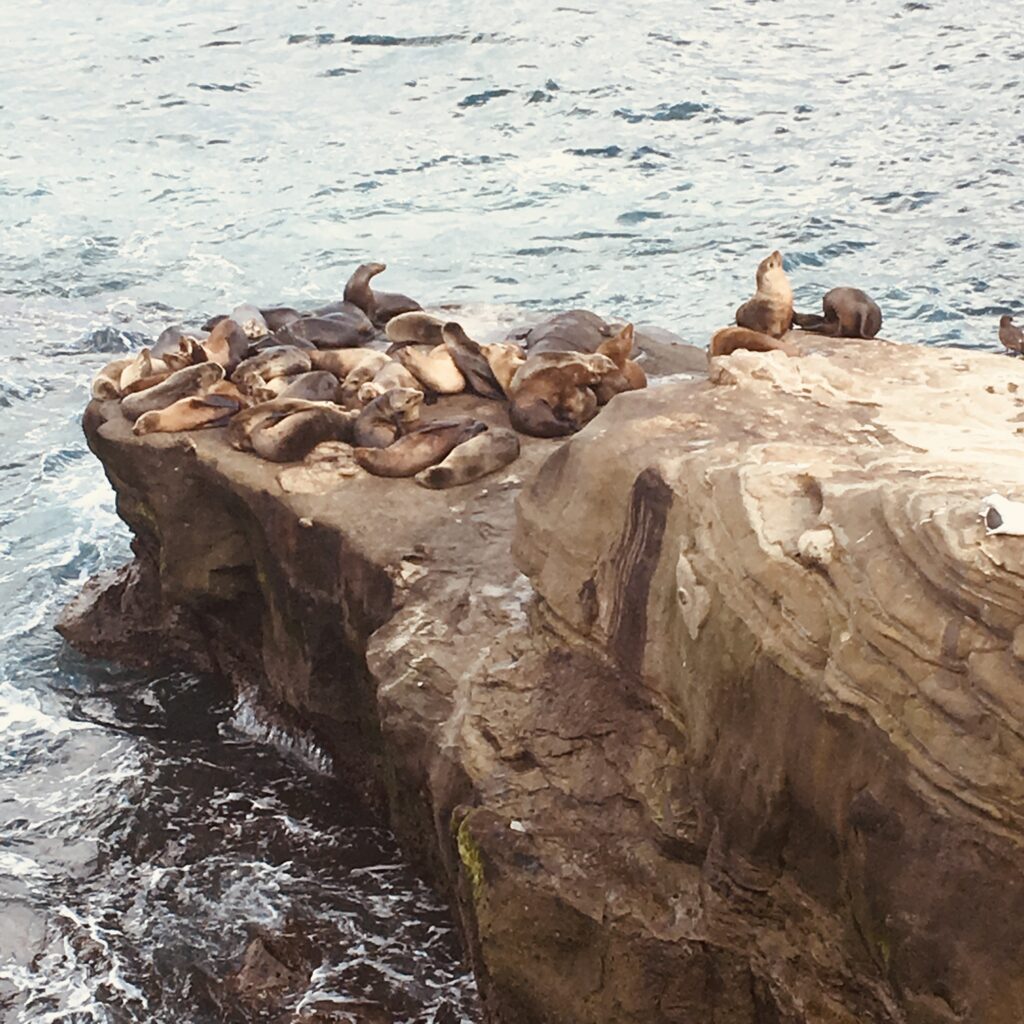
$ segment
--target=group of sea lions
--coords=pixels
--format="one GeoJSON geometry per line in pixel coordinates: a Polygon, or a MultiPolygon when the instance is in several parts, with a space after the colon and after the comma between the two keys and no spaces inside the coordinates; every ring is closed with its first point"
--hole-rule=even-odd
{"type": "Polygon", "coordinates": [[[560,437],[579,431],[616,393],[646,387],[645,372],[633,358],[633,326],[611,324],[582,309],[559,314],[496,343],[475,342],[457,320],[433,316],[408,296],[374,290],[370,280],[387,268],[380,262],[360,265],[346,284],[343,299],[309,311],[244,304],[194,330],[175,325],[163,330],[153,346],[104,366],[92,383],[93,398],[118,401],[136,435],[225,427],[232,447],[274,462],[304,462],[304,473],[281,476],[294,489],[303,489],[331,474],[345,476],[362,470],[383,477],[412,477],[428,488],[449,487],[475,479],[510,464],[519,454],[518,432],[539,437],[560,437]],[[463,392],[507,403],[512,431],[468,416],[420,421],[422,403],[463,392]]]}

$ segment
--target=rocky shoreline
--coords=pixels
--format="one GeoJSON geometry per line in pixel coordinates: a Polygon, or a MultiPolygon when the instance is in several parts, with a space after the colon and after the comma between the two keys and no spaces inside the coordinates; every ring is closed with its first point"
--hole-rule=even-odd
{"type": "MultiPolygon", "coordinates": [[[[987,493],[1024,493],[1016,365],[1000,357],[867,341],[814,339],[800,358],[744,351],[713,361],[708,375],[652,377],[652,388],[619,395],[580,433],[565,441],[527,438],[510,470],[446,492],[370,476],[342,480],[329,494],[284,493],[274,465],[231,449],[221,431],[135,436],[114,401],[90,403],[83,424],[133,535],[134,562],[114,576],[92,581],[61,622],[61,633],[83,652],[135,665],[173,660],[253,690],[273,713],[312,732],[389,818],[405,851],[452,900],[490,1021],[502,1024],[768,1024],[772,1022],[1017,1022],[1024,1017],[1024,983],[1015,962],[1024,937],[1022,866],[1024,762],[1024,539],[986,536],[976,508],[987,493]]],[[[463,394],[445,400],[443,410],[508,425],[501,405],[463,394]]],[[[692,354],[654,347],[660,376],[694,368],[692,354]]]]}

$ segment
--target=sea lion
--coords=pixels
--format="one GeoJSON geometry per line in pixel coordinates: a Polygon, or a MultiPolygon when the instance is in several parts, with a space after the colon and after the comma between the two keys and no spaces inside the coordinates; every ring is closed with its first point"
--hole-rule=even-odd
{"type": "Polygon", "coordinates": [[[395,388],[374,399],[359,412],[355,422],[354,433],[355,443],[362,447],[386,447],[395,441],[397,437],[406,432],[418,421],[423,395],[418,389],[395,388]]]}
{"type": "Polygon", "coordinates": [[[420,383],[402,363],[392,359],[381,367],[372,377],[372,383],[386,391],[396,388],[404,388],[422,390],[420,383]]]}
{"type": "Polygon", "coordinates": [[[358,319],[367,317],[365,313],[358,305],[351,302],[340,300],[335,300],[313,310],[306,315],[317,317],[329,316],[340,313],[358,319]]]}
{"type": "Polygon", "coordinates": [[[783,257],[777,249],[759,263],[756,273],[756,294],[736,310],[736,325],[777,338],[781,337],[791,328],[793,320],[793,297],[791,287],[783,267],[783,257]]]}
{"type": "Polygon", "coordinates": [[[264,350],[246,359],[237,366],[231,375],[231,379],[244,390],[251,390],[274,378],[310,372],[312,368],[312,362],[309,353],[294,346],[282,346],[278,345],[264,350]]]}
{"type": "Polygon", "coordinates": [[[1019,354],[1024,350],[1024,330],[1012,323],[1013,315],[1002,315],[1000,319],[998,336],[1000,341],[1008,351],[1019,354]]]}
{"type": "Polygon", "coordinates": [[[133,422],[146,412],[164,409],[182,398],[201,395],[224,378],[224,369],[215,362],[205,362],[173,372],[161,382],[152,387],[124,397],[121,402],[121,409],[125,416],[133,422]]]}
{"type": "Polygon", "coordinates": [[[269,332],[273,333],[285,327],[302,317],[301,313],[292,307],[278,306],[259,310],[269,332]]]}
{"type": "Polygon", "coordinates": [[[602,378],[594,388],[599,405],[604,405],[615,395],[627,391],[645,388],[647,384],[646,374],[639,364],[628,358],[632,351],[634,343],[634,329],[632,324],[626,324],[617,334],[598,345],[598,353],[608,356],[616,366],[616,371],[602,378]]]}
{"type": "Polygon", "coordinates": [[[444,342],[456,365],[465,378],[468,389],[483,397],[501,399],[505,398],[505,393],[495,377],[485,354],[477,342],[469,338],[463,328],[455,321],[444,323],[442,330],[444,342]]]}
{"type": "Polygon", "coordinates": [[[791,342],[777,339],[763,333],[740,327],[728,327],[715,332],[709,345],[708,352],[709,359],[719,356],[725,356],[739,349],[761,352],[781,351],[790,356],[799,356],[799,349],[791,342]]]}
{"type": "Polygon", "coordinates": [[[793,323],[808,331],[834,337],[861,338],[867,339],[874,338],[881,328],[882,316],[879,306],[864,292],[856,288],[840,287],[829,290],[823,298],[823,315],[793,313],[793,323]]]}
{"type": "Polygon", "coordinates": [[[370,279],[386,270],[386,263],[367,263],[359,266],[353,273],[346,284],[344,294],[344,300],[358,306],[377,326],[382,326],[395,316],[422,308],[418,302],[403,294],[376,291],[370,287],[370,279]]]}
{"type": "Polygon", "coordinates": [[[316,493],[321,494],[333,489],[343,480],[362,473],[362,469],[354,459],[352,446],[345,442],[328,440],[317,445],[307,454],[301,465],[290,467],[281,471],[277,478],[282,490],[291,493],[316,493]]]}
{"type": "Polygon", "coordinates": [[[509,415],[512,426],[520,432],[541,437],[565,436],[581,429],[597,413],[597,400],[592,387],[607,375],[616,372],[615,364],[606,355],[571,352],[552,352],[530,355],[511,381],[509,415]]]}
{"type": "Polygon", "coordinates": [[[91,398],[98,400],[110,400],[120,397],[120,381],[122,372],[132,361],[131,356],[109,362],[96,373],[91,386],[91,398]]]}
{"type": "Polygon", "coordinates": [[[330,350],[314,350],[309,353],[312,368],[316,370],[325,370],[334,374],[338,379],[343,381],[352,372],[358,368],[365,368],[370,371],[368,379],[372,379],[373,375],[391,360],[385,353],[369,349],[332,349],[330,350]]]}
{"type": "Polygon", "coordinates": [[[509,339],[524,340],[526,349],[530,354],[557,351],[574,351],[584,353],[596,352],[600,344],[615,333],[614,329],[599,316],[587,310],[575,309],[556,314],[525,330],[510,332],[509,339]]]}
{"type": "Polygon", "coordinates": [[[487,425],[471,418],[434,421],[404,435],[387,447],[355,447],[353,454],[358,464],[374,475],[389,477],[407,477],[412,476],[442,460],[460,444],[487,430],[487,425]]]}
{"type": "Polygon", "coordinates": [[[437,394],[454,394],[464,392],[466,385],[466,379],[456,365],[445,344],[441,343],[429,349],[424,346],[413,344],[403,346],[395,352],[394,357],[403,366],[408,369],[422,386],[437,394]]]}
{"type": "Polygon", "coordinates": [[[334,375],[327,371],[312,371],[292,376],[288,378],[277,378],[288,382],[281,388],[270,392],[280,398],[298,398],[313,401],[333,402],[337,396],[339,381],[334,375]]]}
{"type": "Polygon", "coordinates": [[[294,413],[318,408],[323,404],[300,399],[272,399],[241,410],[230,421],[227,432],[227,440],[232,447],[240,451],[252,451],[251,439],[251,432],[262,423],[272,421],[276,422],[294,413]]]}
{"type": "Polygon", "coordinates": [[[520,455],[520,442],[516,433],[506,428],[490,427],[486,431],[458,445],[440,463],[415,474],[416,482],[427,488],[436,489],[448,488],[473,481],[498,470],[514,461],[520,455]]]}
{"type": "Polygon", "coordinates": [[[230,376],[233,371],[246,357],[250,342],[249,337],[238,323],[230,318],[225,318],[217,323],[209,335],[201,344],[208,359],[224,368],[226,375],[230,376]]]}
{"type": "Polygon", "coordinates": [[[177,432],[225,425],[233,415],[245,406],[246,400],[230,382],[222,381],[214,385],[205,395],[182,398],[163,409],[144,413],[133,424],[133,434],[143,435],[155,432],[177,432]]]}
{"type": "Polygon", "coordinates": [[[303,317],[290,323],[276,332],[276,336],[287,341],[305,341],[321,349],[350,348],[362,346],[373,337],[374,329],[369,320],[360,312],[357,317],[349,314],[338,313],[320,317],[303,317]]]}
{"type": "Polygon", "coordinates": [[[162,372],[169,371],[165,363],[160,359],[153,356],[150,348],[144,347],[134,356],[122,370],[119,382],[119,388],[122,394],[137,381],[151,377],[162,372]]]}
{"type": "Polygon", "coordinates": [[[316,346],[311,342],[290,335],[285,328],[279,332],[269,333],[256,341],[251,342],[248,351],[249,355],[257,354],[271,348],[286,346],[312,352],[317,350],[316,346]]]}
{"type": "Polygon", "coordinates": [[[414,344],[435,347],[443,343],[442,329],[446,321],[421,310],[417,310],[397,315],[388,320],[385,329],[386,336],[393,345],[403,345],[414,344]]]}
{"type": "Polygon", "coordinates": [[[137,393],[153,387],[167,379],[173,372],[169,369],[163,369],[142,378],[135,380],[120,390],[121,397],[137,393]]]}
{"type": "Polygon", "coordinates": [[[353,426],[356,414],[326,403],[311,403],[313,407],[287,415],[281,418],[273,417],[257,421],[249,430],[249,443],[256,454],[270,462],[293,462],[302,459],[317,445],[326,441],[351,441],[353,437],[353,426]]]}
{"type": "Polygon", "coordinates": [[[508,343],[481,343],[479,347],[486,359],[492,373],[503,393],[507,395],[513,378],[519,367],[523,365],[528,355],[518,344],[508,343]]]}

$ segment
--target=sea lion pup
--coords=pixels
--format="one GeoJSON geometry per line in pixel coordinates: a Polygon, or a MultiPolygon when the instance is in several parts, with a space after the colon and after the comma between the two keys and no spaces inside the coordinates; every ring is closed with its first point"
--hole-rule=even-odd
{"type": "Polygon", "coordinates": [[[309,343],[315,347],[326,349],[359,347],[372,339],[374,332],[373,324],[359,311],[357,315],[342,313],[336,313],[321,317],[303,317],[288,324],[277,331],[275,336],[288,342],[296,341],[309,343]]]}
{"type": "Polygon", "coordinates": [[[339,383],[337,377],[327,371],[312,371],[285,378],[272,379],[271,384],[287,381],[280,389],[270,389],[271,394],[281,398],[297,398],[312,401],[334,402],[337,395],[339,383]]]}
{"type": "Polygon", "coordinates": [[[91,398],[103,401],[120,397],[120,381],[122,372],[132,361],[131,356],[109,362],[97,372],[92,382],[91,389],[91,398]]]}
{"type": "Polygon", "coordinates": [[[249,428],[248,439],[253,451],[266,460],[276,462],[294,462],[302,459],[317,445],[326,441],[353,441],[353,426],[356,414],[339,408],[329,403],[310,403],[311,407],[279,417],[273,416],[258,420],[249,428]]]}
{"type": "Polygon", "coordinates": [[[509,339],[523,340],[529,354],[554,351],[575,351],[583,353],[595,353],[600,344],[615,333],[614,329],[599,316],[587,310],[575,309],[556,314],[525,330],[510,332],[509,339]]]}
{"type": "Polygon", "coordinates": [[[486,356],[479,343],[469,338],[462,326],[453,321],[444,324],[442,330],[444,342],[456,365],[465,378],[468,389],[483,397],[501,399],[505,398],[505,392],[495,377],[486,356]]]}
{"type": "Polygon", "coordinates": [[[218,382],[224,379],[224,369],[216,362],[205,362],[176,371],[154,386],[133,394],[126,395],[121,402],[121,409],[125,416],[133,422],[146,412],[164,409],[182,398],[202,395],[218,382]]]}
{"type": "Polygon", "coordinates": [[[736,310],[736,325],[777,338],[781,337],[791,328],[793,319],[793,299],[791,287],[783,267],[783,257],[777,249],[759,263],[756,274],[756,291],[754,296],[736,310]]]}
{"type": "Polygon", "coordinates": [[[359,465],[374,475],[389,477],[407,477],[412,476],[442,460],[459,445],[488,429],[485,423],[469,418],[434,421],[404,435],[387,447],[355,447],[353,454],[359,465]]]}
{"type": "Polygon", "coordinates": [[[230,318],[226,318],[217,323],[209,335],[201,344],[208,359],[224,368],[226,375],[230,376],[234,370],[246,357],[249,348],[250,338],[236,321],[230,318]]]}
{"type": "Polygon", "coordinates": [[[487,361],[492,374],[497,382],[503,393],[507,396],[512,380],[519,367],[525,363],[527,357],[526,353],[518,344],[508,343],[481,343],[479,347],[487,361]]]}
{"type": "Polygon", "coordinates": [[[435,347],[443,343],[442,329],[446,321],[421,310],[415,310],[392,317],[386,324],[385,333],[389,341],[394,345],[403,345],[414,344],[435,347]]]}
{"type": "Polygon", "coordinates": [[[143,435],[155,432],[177,432],[225,425],[235,413],[246,406],[247,400],[234,385],[227,381],[221,381],[213,386],[203,396],[193,396],[180,399],[164,409],[144,413],[134,423],[133,434],[143,435]]]}
{"type": "Polygon", "coordinates": [[[520,455],[520,443],[517,433],[506,428],[489,427],[486,431],[458,445],[440,463],[415,474],[416,482],[430,489],[443,489],[473,481],[498,470],[513,462],[520,455]]]}
{"type": "Polygon", "coordinates": [[[354,434],[355,444],[365,448],[385,447],[391,444],[402,434],[406,433],[419,419],[423,393],[417,389],[395,388],[374,399],[359,412],[355,421],[354,434]]]}
{"type": "Polygon", "coordinates": [[[312,362],[309,353],[294,346],[283,346],[279,345],[268,348],[246,359],[237,366],[231,375],[231,379],[244,391],[251,391],[276,378],[311,372],[312,362]]]}
{"type": "Polygon", "coordinates": [[[392,359],[384,353],[369,349],[332,349],[330,350],[314,350],[309,353],[312,368],[316,370],[325,370],[334,374],[341,381],[358,368],[366,368],[370,371],[369,379],[392,359]]]}
{"type": "Polygon", "coordinates": [[[618,333],[600,344],[597,351],[611,359],[616,368],[615,372],[605,375],[594,389],[599,405],[604,405],[615,395],[627,391],[645,388],[647,384],[646,374],[639,364],[628,358],[632,351],[634,343],[634,329],[632,324],[626,324],[618,333]]]}
{"type": "Polygon", "coordinates": [[[1000,317],[998,337],[1000,341],[1008,351],[1019,354],[1024,350],[1024,330],[1012,323],[1013,317],[1009,315],[1004,315],[1000,317]]]}
{"type": "Polygon", "coordinates": [[[441,343],[429,349],[424,346],[413,344],[403,346],[394,353],[394,358],[412,374],[422,386],[437,394],[454,394],[463,392],[466,387],[466,380],[454,361],[445,344],[441,343]]]}
{"type": "Polygon", "coordinates": [[[238,323],[248,338],[254,340],[261,338],[270,332],[269,326],[261,310],[252,303],[243,303],[238,306],[229,314],[229,318],[238,323]]]}
{"type": "Polygon", "coordinates": [[[353,456],[353,449],[350,444],[338,441],[321,442],[311,450],[300,465],[281,470],[277,478],[282,490],[291,493],[324,493],[336,487],[341,480],[357,475],[363,472],[353,456]]]}
{"type": "Polygon", "coordinates": [[[551,352],[529,357],[511,381],[509,415],[511,424],[516,430],[533,436],[546,437],[565,436],[579,431],[597,412],[597,400],[592,387],[608,374],[616,372],[615,364],[605,355],[570,352],[551,352]]]}
{"type": "Polygon", "coordinates": [[[287,326],[291,323],[301,318],[302,314],[294,308],[285,306],[262,308],[259,311],[270,333],[273,333],[287,326]]]}
{"type": "Polygon", "coordinates": [[[834,337],[861,338],[867,339],[874,338],[881,328],[882,316],[879,306],[864,292],[856,288],[840,287],[829,290],[823,298],[823,315],[793,313],[793,323],[808,331],[834,337]]]}
{"type": "Polygon", "coordinates": [[[423,308],[418,302],[403,294],[377,291],[370,287],[370,279],[386,270],[386,263],[367,263],[359,266],[353,273],[346,284],[344,292],[344,301],[356,305],[378,326],[383,326],[393,317],[423,308]]]}
{"type": "Polygon", "coordinates": [[[740,349],[759,352],[781,351],[790,356],[799,356],[799,350],[790,342],[771,337],[763,333],[740,327],[728,327],[715,332],[709,345],[708,352],[709,359],[719,356],[725,356],[740,349]]]}

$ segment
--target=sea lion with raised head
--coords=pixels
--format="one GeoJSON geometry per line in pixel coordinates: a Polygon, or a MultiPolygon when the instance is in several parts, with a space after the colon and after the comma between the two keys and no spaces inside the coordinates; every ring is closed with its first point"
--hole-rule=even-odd
{"type": "Polygon", "coordinates": [[[507,396],[513,377],[520,367],[525,363],[527,356],[526,352],[518,344],[510,343],[480,343],[479,347],[487,362],[492,375],[497,382],[503,393],[507,396]]]}
{"type": "Polygon", "coordinates": [[[495,377],[487,358],[479,343],[468,337],[464,329],[456,322],[452,321],[444,324],[442,331],[444,342],[456,365],[466,380],[467,388],[477,394],[487,398],[503,399],[506,394],[495,377]]]}
{"type": "Polygon", "coordinates": [[[126,395],[121,402],[121,410],[126,417],[133,422],[146,412],[164,409],[182,398],[202,395],[215,384],[224,379],[224,369],[216,362],[205,362],[176,371],[154,386],[133,394],[126,395]]]}
{"type": "Polygon", "coordinates": [[[353,438],[353,426],[356,414],[327,403],[311,403],[312,407],[286,415],[280,418],[272,416],[258,421],[249,429],[248,439],[253,451],[266,460],[276,462],[293,462],[302,459],[317,445],[326,441],[340,441],[351,442],[353,438]]]}
{"type": "Polygon", "coordinates": [[[460,444],[487,430],[487,424],[471,418],[434,421],[404,435],[387,447],[355,447],[353,454],[359,465],[374,475],[389,477],[409,477],[441,461],[460,444]]]}
{"type": "Polygon", "coordinates": [[[509,415],[512,426],[520,432],[541,437],[565,436],[577,432],[596,414],[598,406],[593,387],[609,374],[616,372],[615,364],[606,355],[572,352],[547,352],[530,356],[514,376],[510,385],[509,415]]]}
{"type": "Polygon", "coordinates": [[[641,366],[629,358],[634,346],[634,329],[632,324],[626,324],[617,334],[598,345],[598,353],[608,356],[615,365],[616,370],[602,378],[594,388],[599,405],[604,405],[615,395],[626,391],[642,389],[647,385],[646,374],[641,366]]]}
{"type": "Polygon", "coordinates": [[[1002,315],[1000,319],[998,336],[1000,341],[1008,351],[1019,354],[1024,350],[1024,330],[1013,324],[1011,315],[1002,315]]]}
{"type": "Polygon", "coordinates": [[[276,331],[276,336],[289,342],[293,341],[306,342],[319,349],[331,349],[360,347],[373,338],[374,330],[373,325],[360,311],[357,315],[338,313],[320,317],[304,317],[294,321],[276,331]]]}
{"type": "Polygon", "coordinates": [[[756,294],[736,310],[736,325],[777,338],[782,337],[791,328],[793,320],[793,299],[792,290],[784,269],[782,255],[777,249],[759,263],[756,273],[756,294]]]}
{"type": "Polygon", "coordinates": [[[879,306],[864,292],[856,288],[840,287],[829,290],[823,298],[823,316],[793,312],[793,323],[807,331],[833,337],[858,338],[870,339],[875,337],[881,328],[882,316],[879,306]]]}
{"type": "Polygon", "coordinates": [[[124,370],[132,361],[132,357],[125,357],[108,363],[98,371],[93,380],[91,387],[91,398],[98,400],[110,400],[121,396],[120,383],[121,375],[124,370]]]}
{"type": "Polygon", "coordinates": [[[447,321],[421,310],[415,310],[392,317],[386,324],[385,333],[389,341],[395,346],[414,345],[427,345],[435,347],[443,343],[442,328],[447,321]]]}
{"type": "Polygon", "coordinates": [[[442,343],[429,349],[425,346],[413,344],[406,345],[395,351],[394,358],[413,374],[419,383],[428,390],[437,394],[454,394],[463,392],[466,387],[466,380],[454,361],[447,347],[442,343]]]}
{"type": "Polygon", "coordinates": [[[150,348],[144,347],[132,358],[122,370],[119,381],[119,388],[122,394],[137,382],[170,371],[162,359],[154,357],[150,348]]]}
{"type": "Polygon", "coordinates": [[[430,489],[444,489],[470,482],[497,471],[513,462],[520,455],[520,442],[516,433],[510,429],[491,426],[486,431],[458,445],[439,463],[416,474],[416,482],[430,489]]]}
{"type": "Polygon", "coordinates": [[[182,398],[163,409],[143,413],[133,424],[133,434],[142,435],[157,432],[178,432],[226,425],[233,415],[246,406],[247,400],[230,382],[222,381],[213,386],[204,395],[182,398]]]}
{"type": "Polygon", "coordinates": [[[263,385],[271,379],[310,372],[312,368],[312,361],[308,352],[293,346],[279,346],[268,348],[246,359],[236,367],[230,378],[245,391],[251,391],[263,385]]]}
{"type": "Polygon", "coordinates": [[[758,352],[782,351],[789,356],[799,356],[799,349],[791,342],[775,338],[761,332],[739,327],[728,327],[715,332],[708,347],[708,359],[728,355],[740,349],[758,352]]]}
{"type": "Polygon", "coordinates": [[[250,343],[250,338],[236,321],[230,318],[225,318],[217,323],[209,335],[201,344],[209,360],[223,367],[229,377],[236,367],[246,358],[250,343]]]}
{"type": "Polygon", "coordinates": [[[355,421],[354,434],[355,444],[365,448],[385,447],[391,444],[402,434],[407,433],[419,418],[423,394],[419,389],[395,388],[374,399],[359,412],[355,421]]]}
{"type": "Polygon", "coordinates": [[[599,316],[587,310],[575,309],[555,314],[525,330],[510,332],[510,339],[523,340],[529,354],[558,351],[574,351],[584,353],[596,352],[600,344],[615,333],[614,329],[599,316]]]}
{"type": "Polygon", "coordinates": [[[353,273],[346,284],[344,294],[344,301],[358,306],[377,326],[383,326],[394,317],[408,312],[417,311],[422,308],[418,302],[403,294],[378,291],[371,288],[370,283],[371,279],[386,270],[386,263],[367,263],[359,266],[353,273]]]}

